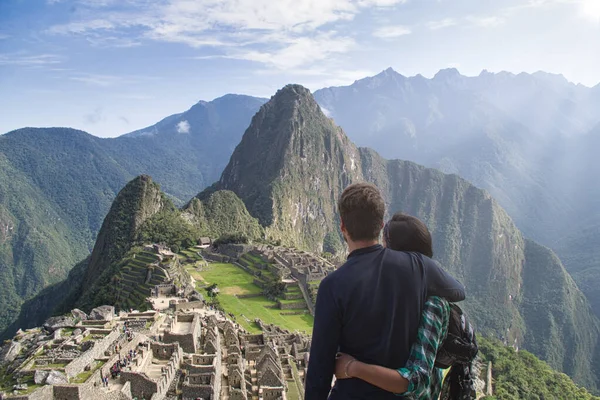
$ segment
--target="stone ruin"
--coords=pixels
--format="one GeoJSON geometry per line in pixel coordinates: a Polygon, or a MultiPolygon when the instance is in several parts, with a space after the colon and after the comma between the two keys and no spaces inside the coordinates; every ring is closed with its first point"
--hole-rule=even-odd
{"type": "MultiPolygon", "coordinates": [[[[287,399],[290,385],[295,385],[295,395],[290,400],[302,399],[307,354],[309,350],[309,338],[256,320],[263,333],[251,335],[221,312],[207,309],[197,304],[192,308],[179,310],[169,307],[166,311],[121,312],[117,315],[112,307],[100,307],[87,315],[79,310],[73,310],[73,316],[49,320],[45,327],[21,331],[0,350],[0,367],[19,379],[4,393],[7,399],[30,400],[55,400],[180,399],[287,399]]],[[[181,299],[181,304],[187,304],[186,299],[181,299]]]]}

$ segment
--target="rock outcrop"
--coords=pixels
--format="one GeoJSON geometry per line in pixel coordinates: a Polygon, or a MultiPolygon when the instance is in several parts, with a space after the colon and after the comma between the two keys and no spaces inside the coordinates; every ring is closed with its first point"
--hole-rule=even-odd
{"type": "Polygon", "coordinates": [[[5,344],[0,352],[0,364],[8,363],[14,361],[21,351],[22,349],[20,342],[14,341],[10,341],[9,343],[5,344]]]}
{"type": "Polygon", "coordinates": [[[48,385],[53,385],[64,384],[68,383],[68,380],[65,374],[59,371],[53,370],[51,371],[50,371],[46,379],[45,383],[48,385]]]}
{"type": "Polygon", "coordinates": [[[43,326],[48,332],[52,333],[58,329],[63,328],[70,327],[75,325],[75,319],[70,316],[59,316],[55,317],[51,317],[45,322],[43,326]]]}
{"type": "Polygon", "coordinates": [[[78,319],[81,321],[87,320],[88,318],[87,314],[84,312],[78,309],[73,309],[71,312],[74,318],[78,319]]]}
{"type": "Polygon", "coordinates": [[[115,314],[115,310],[114,306],[103,305],[105,306],[96,307],[90,311],[89,318],[91,320],[103,320],[110,321],[114,318],[115,314]]]}

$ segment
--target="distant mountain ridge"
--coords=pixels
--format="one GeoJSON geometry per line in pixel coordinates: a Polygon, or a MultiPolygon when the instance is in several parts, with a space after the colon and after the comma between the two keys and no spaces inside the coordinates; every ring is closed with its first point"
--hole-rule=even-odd
{"type": "Polygon", "coordinates": [[[455,173],[490,192],[508,212],[525,234],[557,250],[600,316],[600,286],[585,285],[592,274],[595,281],[600,281],[600,262],[597,256],[585,258],[584,250],[593,247],[600,232],[600,222],[591,227],[590,221],[600,221],[600,208],[595,200],[600,194],[596,156],[600,143],[600,113],[600,85],[591,88],[571,83],[561,76],[540,72],[532,74],[490,73],[486,71],[475,77],[462,76],[456,69],[441,70],[431,80],[421,76],[405,77],[390,68],[375,76],[359,80],[350,86],[321,89],[313,93],[318,102],[358,145],[373,147],[385,157],[406,159],[450,173],[455,173]],[[581,268],[589,272],[584,276],[577,273],[581,268]],[[580,227],[586,230],[585,234],[577,233],[580,227]],[[582,265],[573,260],[587,263],[582,265]]]}

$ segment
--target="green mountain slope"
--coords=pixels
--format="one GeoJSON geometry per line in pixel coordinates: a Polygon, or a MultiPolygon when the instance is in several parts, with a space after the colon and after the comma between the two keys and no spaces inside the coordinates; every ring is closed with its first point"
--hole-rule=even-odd
{"type": "Polygon", "coordinates": [[[599,360],[594,355],[600,333],[597,320],[591,313],[588,305],[560,263],[549,249],[541,248],[535,254],[527,250],[527,242],[506,213],[490,195],[455,175],[449,175],[405,161],[386,160],[370,149],[356,148],[341,131],[324,115],[308,90],[291,84],[279,91],[256,115],[215,188],[234,191],[246,204],[250,213],[261,221],[269,237],[313,251],[322,251],[325,236],[338,232],[336,201],[340,192],[349,183],[364,180],[375,183],[382,190],[390,212],[403,211],[419,216],[428,224],[434,237],[435,257],[467,286],[469,296],[466,306],[481,331],[526,348],[534,343],[544,342],[549,330],[554,339],[543,349],[532,346],[534,351],[553,365],[572,375],[578,382],[595,389],[598,382],[594,372],[599,360]],[[563,296],[558,299],[544,288],[548,283],[543,279],[531,279],[527,271],[538,270],[536,275],[552,276],[563,296]],[[549,312],[533,313],[527,306],[527,301],[539,295],[539,302],[549,312]],[[565,362],[573,352],[582,356],[571,363],[565,362]]]}
{"type": "Polygon", "coordinates": [[[72,269],[66,279],[43,290],[36,296],[24,303],[18,318],[3,333],[4,338],[10,336],[18,329],[39,326],[51,315],[67,312],[76,307],[88,311],[97,306],[105,304],[113,304],[119,308],[142,307],[146,296],[154,281],[146,282],[148,264],[155,262],[154,255],[143,251],[142,245],[150,243],[163,243],[174,249],[190,248],[202,236],[218,237],[225,234],[240,233],[251,239],[262,239],[263,229],[255,218],[251,217],[243,203],[233,192],[227,191],[210,192],[201,200],[194,198],[184,210],[179,210],[150,177],[143,175],[132,180],[119,192],[104,221],[91,255],[72,269]]]}
{"type": "Polygon", "coordinates": [[[233,192],[224,190],[212,192],[211,190],[207,190],[201,197],[192,199],[189,204],[185,207],[183,216],[189,220],[200,232],[209,237],[218,238],[226,234],[239,233],[246,236],[251,239],[261,239],[264,235],[264,230],[256,218],[252,217],[239,197],[233,192]]]}
{"type": "Polygon", "coordinates": [[[24,299],[31,297],[44,287],[57,282],[64,278],[69,270],[86,252],[85,242],[79,241],[63,215],[57,211],[54,203],[26,176],[10,164],[3,154],[0,154],[0,285],[2,289],[0,293],[0,329],[7,326],[15,318],[24,299]]]}
{"type": "Polygon", "coordinates": [[[119,190],[132,178],[141,174],[152,174],[176,203],[181,204],[217,178],[252,116],[264,101],[253,97],[229,95],[210,102],[200,102],[186,112],[169,117],[143,132],[138,132],[112,139],[100,139],[84,132],[66,128],[21,129],[0,136],[0,224],[6,230],[0,243],[0,282],[6,289],[0,296],[0,331],[7,327],[19,313],[19,305],[48,285],[61,280],[76,263],[89,255],[106,213],[119,190]],[[184,133],[178,126],[183,120],[188,124],[184,133]]]}
{"type": "Polygon", "coordinates": [[[586,389],[576,386],[568,376],[550,368],[547,363],[541,361],[528,351],[516,351],[511,347],[502,345],[500,341],[487,339],[480,336],[478,342],[482,364],[480,378],[487,378],[489,362],[492,362],[492,380],[493,396],[483,398],[487,400],[554,399],[559,400],[597,400],[600,398],[590,394],[586,389]]]}

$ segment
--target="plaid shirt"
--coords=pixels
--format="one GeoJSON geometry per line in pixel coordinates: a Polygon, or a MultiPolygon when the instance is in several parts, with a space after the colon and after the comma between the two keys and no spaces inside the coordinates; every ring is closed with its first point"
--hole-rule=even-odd
{"type": "Polygon", "coordinates": [[[417,338],[411,349],[410,356],[404,368],[398,369],[399,374],[409,381],[408,390],[400,395],[410,399],[430,400],[439,398],[443,380],[443,370],[434,367],[435,360],[437,352],[447,335],[450,312],[450,307],[447,300],[433,296],[428,298],[423,310],[417,338]]]}

